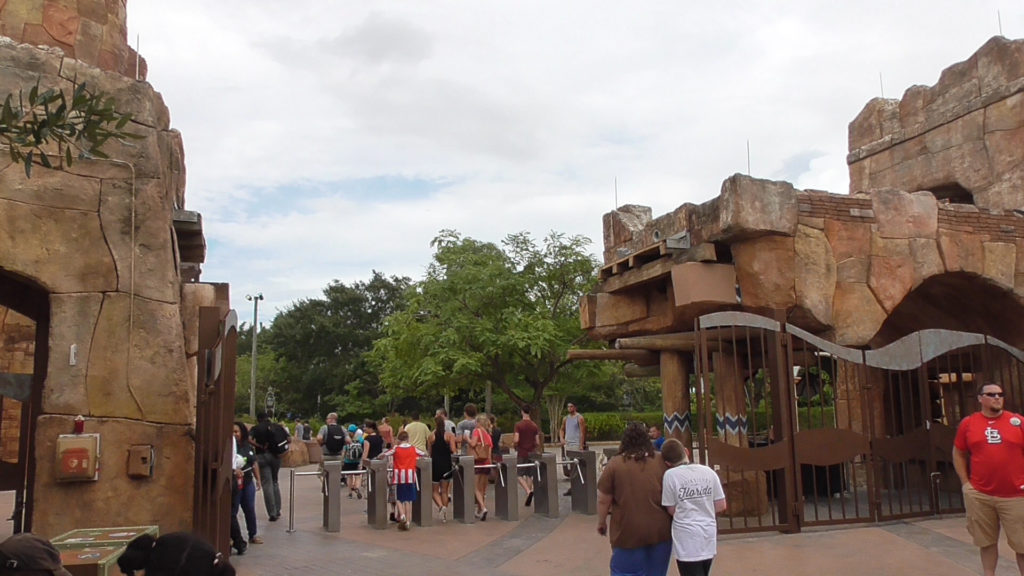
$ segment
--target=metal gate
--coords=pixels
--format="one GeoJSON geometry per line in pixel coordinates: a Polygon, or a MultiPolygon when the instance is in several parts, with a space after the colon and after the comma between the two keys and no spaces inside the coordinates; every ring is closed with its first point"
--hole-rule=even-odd
{"type": "Polygon", "coordinates": [[[237,338],[237,316],[233,310],[224,315],[219,307],[199,307],[199,346],[197,364],[196,466],[193,530],[208,540],[214,547],[225,555],[229,554],[232,466],[232,427],[234,407],[237,338]]]}
{"type": "Polygon", "coordinates": [[[838,346],[791,325],[770,318],[741,312],[724,312],[703,316],[696,321],[697,339],[695,400],[695,458],[717,469],[725,485],[729,509],[719,520],[722,533],[766,530],[797,531],[803,526],[879,521],[963,510],[959,480],[952,467],[951,452],[956,426],[963,417],[976,410],[974,389],[983,379],[1001,382],[1008,395],[1007,410],[1020,411],[1024,353],[994,338],[978,334],[943,330],[922,330],[880,349],[865,351],[838,346]]]}

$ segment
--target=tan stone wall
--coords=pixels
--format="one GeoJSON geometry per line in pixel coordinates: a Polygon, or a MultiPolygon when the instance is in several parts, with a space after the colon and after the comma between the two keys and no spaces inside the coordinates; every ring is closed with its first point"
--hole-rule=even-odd
{"type": "Polygon", "coordinates": [[[37,422],[35,451],[36,461],[36,508],[33,518],[33,532],[52,537],[72,528],[138,525],[159,525],[162,532],[191,529],[192,515],[194,442],[190,425],[160,425],[131,419],[113,418],[88,418],[85,427],[86,433],[99,433],[101,437],[99,482],[57,483],[54,478],[56,436],[72,432],[73,415],[43,415],[37,422]],[[151,479],[131,479],[127,477],[128,446],[135,445],[153,445],[155,454],[154,473],[151,479]]]}
{"type": "MultiPolygon", "coordinates": [[[[184,164],[180,134],[169,128],[169,113],[152,86],[62,56],[59,52],[0,42],[0,95],[26,89],[39,80],[41,87],[71,88],[70,78],[86,81],[91,88],[113,96],[119,109],[134,114],[129,129],[142,137],[127,144],[112,143],[105,150],[118,161],[78,161],[57,171],[37,167],[27,180],[21,167],[0,154],[0,267],[26,278],[49,293],[50,313],[48,365],[35,441],[36,477],[32,530],[51,537],[71,528],[125,524],[159,524],[164,531],[189,527],[192,517],[194,450],[191,432],[195,417],[195,358],[186,353],[182,290],[174,244],[173,210],[184,205],[184,164]],[[72,431],[72,418],[80,413],[86,417],[86,430],[102,434],[101,478],[96,482],[58,484],[53,480],[54,441],[58,434],[72,431]],[[130,444],[153,444],[156,448],[156,470],[152,479],[129,479],[125,472],[127,449],[130,444]],[[71,346],[77,347],[77,363],[69,363],[71,346]]],[[[13,4],[0,2],[0,9],[9,10],[13,4]]]]}
{"type": "Polygon", "coordinates": [[[106,71],[115,72],[131,78],[146,79],[146,64],[127,43],[126,0],[0,0],[0,34],[20,43],[58,48],[68,57],[76,59],[106,71]]]}
{"type": "Polygon", "coordinates": [[[956,184],[970,191],[978,207],[1010,209],[1024,207],[1024,166],[1021,143],[1024,138],[1024,41],[996,37],[989,41],[967,60],[948,67],[933,87],[915,86],[908,89],[901,100],[877,98],[869,102],[849,127],[849,167],[851,192],[891,187],[906,190],[933,190],[943,186],[956,184]]]}

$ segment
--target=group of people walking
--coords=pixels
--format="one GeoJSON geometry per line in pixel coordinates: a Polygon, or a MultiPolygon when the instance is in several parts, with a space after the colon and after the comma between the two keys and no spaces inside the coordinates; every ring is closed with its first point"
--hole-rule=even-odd
{"type": "Polygon", "coordinates": [[[281,446],[279,424],[273,423],[265,412],[257,415],[257,424],[250,429],[244,422],[236,421],[233,425],[233,467],[231,531],[232,548],[240,555],[245,553],[249,544],[263,544],[263,538],[259,536],[255,507],[255,492],[262,491],[269,522],[277,521],[281,515],[281,498],[279,484],[280,450],[287,450],[287,444],[281,446]],[[242,535],[241,526],[236,516],[241,509],[246,525],[247,537],[242,535]]]}
{"type": "Polygon", "coordinates": [[[453,456],[472,455],[474,460],[475,517],[485,522],[487,518],[486,490],[493,462],[500,461],[500,431],[493,416],[479,413],[475,404],[469,403],[464,408],[463,419],[457,423],[450,421],[444,408],[436,410],[433,429],[421,421],[419,412],[410,413],[410,420],[395,433],[387,417],[378,422],[367,419],[361,428],[351,424],[346,428],[338,424],[338,416],[335,412],[328,415],[316,438],[322,447],[325,460],[343,460],[342,470],[353,474],[345,475],[350,492],[349,497],[362,498],[363,475],[356,473],[368,468],[368,461],[375,459],[387,459],[390,463],[388,502],[392,505],[390,519],[398,524],[399,530],[408,530],[412,503],[419,499],[419,481],[416,465],[418,458],[429,456],[432,460],[432,499],[442,522],[446,522],[449,514],[451,481],[454,474],[453,456]]]}

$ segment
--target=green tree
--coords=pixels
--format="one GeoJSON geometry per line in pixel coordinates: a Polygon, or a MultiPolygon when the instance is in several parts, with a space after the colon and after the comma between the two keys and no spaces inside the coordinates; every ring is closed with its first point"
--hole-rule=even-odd
{"type": "MultiPolygon", "coordinates": [[[[262,375],[264,345],[274,356],[277,365],[272,376],[280,414],[289,411],[307,415],[334,410],[346,417],[361,417],[383,413],[390,408],[391,398],[381,386],[376,374],[369,366],[365,355],[379,336],[385,319],[404,305],[404,296],[412,282],[409,278],[384,275],[374,270],[371,280],[347,284],[335,280],[323,290],[323,298],[300,300],[278,314],[270,327],[260,333],[257,343],[260,358],[257,370],[262,375]]],[[[258,388],[263,385],[258,374],[258,388]]]]}
{"type": "MultiPolygon", "coordinates": [[[[278,394],[277,383],[286,380],[281,362],[273,352],[258,343],[257,364],[256,410],[259,412],[264,410],[267,393],[272,385],[275,390],[275,394],[278,394]]],[[[247,354],[238,356],[237,364],[235,400],[235,414],[247,415],[249,410],[251,381],[251,352],[247,354]]],[[[280,407],[276,413],[281,414],[280,407]]]]}
{"type": "Polygon", "coordinates": [[[436,252],[423,280],[410,293],[409,306],[388,318],[385,337],[377,341],[372,355],[386,389],[393,395],[408,395],[435,400],[443,394],[480,394],[488,382],[508,396],[517,407],[529,404],[536,408],[543,406],[545,391],[583,386],[598,367],[596,363],[569,363],[565,359],[567,349],[586,343],[579,321],[578,298],[593,286],[598,262],[585,250],[590,242],[584,237],[551,233],[540,246],[526,232],[507,236],[501,246],[468,238],[447,229],[431,242],[436,252]]]}
{"type": "Polygon", "coordinates": [[[84,83],[73,83],[70,96],[55,88],[40,90],[38,83],[30,89],[27,98],[22,90],[16,96],[8,93],[0,109],[0,144],[6,146],[13,163],[24,163],[26,176],[30,177],[34,159],[47,168],[53,167],[47,153],[56,153],[60,165],[72,165],[74,158],[109,158],[102,150],[105,143],[112,138],[117,140],[140,137],[124,130],[132,116],[116,111],[114,99],[101,93],[90,93],[84,83]],[[55,143],[55,150],[46,147],[55,143]]]}

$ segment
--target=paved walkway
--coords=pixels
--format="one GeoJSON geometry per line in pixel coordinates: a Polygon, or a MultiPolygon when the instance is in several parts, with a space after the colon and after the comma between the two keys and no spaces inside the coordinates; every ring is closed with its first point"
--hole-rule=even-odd
{"type": "MultiPolygon", "coordinates": [[[[518,524],[493,519],[470,525],[453,522],[399,532],[393,524],[388,530],[375,530],[365,524],[365,501],[343,499],[341,533],[327,534],[321,527],[321,501],[316,477],[296,477],[295,532],[288,533],[287,514],[277,523],[266,522],[259,496],[257,504],[260,528],[267,544],[250,546],[246,555],[231,557],[241,576],[296,573],[311,574],[407,574],[572,576],[608,574],[609,542],[595,533],[595,517],[569,513],[569,498],[562,498],[558,520],[533,515],[531,508],[522,507],[518,524]]],[[[892,575],[966,576],[981,573],[977,551],[970,543],[960,516],[839,529],[806,531],[795,535],[769,533],[753,536],[722,536],[713,574],[812,576],[831,575],[839,576],[892,575]]],[[[1002,544],[999,575],[1015,576],[1014,556],[1002,544]]],[[[287,505],[288,482],[286,470],[282,471],[282,490],[287,505]]]]}
{"type": "MultiPolygon", "coordinates": [[[[288,470],[282,470],[281,487],[285,501],[285,514],[279,522],[266,522],[261,496],[257,495],[258,520],[265,545],[251,545],[246,555],[230,557],[241,576],[262,576],[268,574],[356,575],[441,574],[448,576],[514,575],[548,576],[607,575],[610,550],[607,539],[596,535],[594,517],[569,513],[569,498],[562,498],[558,520],[533,515],[531,508],[522,507],[520,523],[505,522],[495,519],[470,525],[454,522],[400,532],[393,525],[387,530],[374,530],[365,524],[365,501],[342,499],[342,532],[328,535],[321,527],[321,499],[317,477],[296,477],[295,532],[288,532],[288,470]]],[[[967,576],[981,573],[977,551],[969,542],[961,515],[913,521],[825,530],[809,530],[793,535],[766,533],[750,536],[722,536],[712,573],[720,575],[855,576],[892,575],[967,576]]],[[[1016,576],[1013,553],[1001,545],[1000,576],[1016,576]]],[[[0,505],[8,515],[14,499],[6,492],[0,505]]],[[[9,522],[3,527],[10,533],[9,522]]]]}

